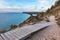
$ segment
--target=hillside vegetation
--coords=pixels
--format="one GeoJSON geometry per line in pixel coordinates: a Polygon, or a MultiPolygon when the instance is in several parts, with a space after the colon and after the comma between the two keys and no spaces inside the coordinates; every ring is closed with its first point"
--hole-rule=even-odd
{"type": "Polygon", "coordinates": [[[30,14],[31,14],[31,17],[29,18],[21,24],[18,25],[20,26],[27,25],[34,24],[43,20],[49,21],[48,20],[48,19],[50,15],[54,15],[56,18],[58,24],[60,24],[60,0],[58,0],[53,7],[53,4],[52,7],[45,12],[37,12],[37,15],[35,16],[32,15],[32,11],[30,14]]]}

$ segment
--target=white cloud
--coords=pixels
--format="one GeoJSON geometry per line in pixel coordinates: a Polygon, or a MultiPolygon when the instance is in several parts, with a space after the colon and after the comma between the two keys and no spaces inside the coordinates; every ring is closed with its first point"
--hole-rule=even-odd
{"type": "Polygon", "coordinates": [[[46,0],[37,0],[37,3],[36,4],[32,4],[23,6],[23,11],[44,11],[51,7],[51,5],[49,5],[50,1],[46,0]]]}
{"type": "Polygon", "coordinates": [[[40,11],[44,11],[48,9],[48,8],[52,8],[50,7],[55,4],[56,0],[40,0],[36,1],[38,2],[37,6],[38,4],[37,9],[40,9],[40,11]]]}
{"type": "Polygon", "coordinates": [[[45,11],[53,5],[54,5],[54,4],[56,0],[52,1],[54,0],[37,0],[37,3],[34,4],[26,5],[22,7],[22,11],[45,11]]]}
{"type": "Polygon", "coordinates": [[[5,1],[4,0],[0,0],[0,8],[9,8],[9,7],[5,1]]]}
{"type": "Polygon", "coordinates": [[[52,1],[44,0],[38,0],[39,3],[38,6],[40,5],[40,8],[44,10],[46,10],[51,7],[51,6],[50,2],[52,1]]]}
{"type": "Polygon", "coordinates": [[[0,9],[4,9],[5,10],[0,10],[1,11],[42,11],[46,10],[52,6],[50,5],[52,5],[55,3],[51,0],[36,0],[38,1],[34,4],[32,4],[32,3],[21,6],[22,5],[17,4],[13,6],[9,5],[9,3],[4,0],[0,0],[0,9]],[[54,3],[52,3],[52,2],[53,2],[54,3]]]}
{"type": "MultiPolygon", "coordinates": [[[[17,6],[10,6],[8,2],[5,1],[7,0],[0,0],[0,9],[12,8],[20,8],[17,6]]],[[[17,3],[17,5],[18,5],[18,4],[17,3]]]]}
{"type": "Polygon", "coordinates": [[[19,8],[21,7],[17,6],[11,6],[4,0],[0,0],[0,12],[6,12],[15,11],[19,11],[19,8]]]}

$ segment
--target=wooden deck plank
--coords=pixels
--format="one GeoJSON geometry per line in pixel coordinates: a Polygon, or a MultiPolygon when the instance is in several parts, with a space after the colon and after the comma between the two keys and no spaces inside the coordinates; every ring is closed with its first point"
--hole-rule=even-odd
{"type": "Polygon", "coordinates": [[[10,40],[14,39],[7,33],[3,34],[6,35],[10,40]]]}
{"type": "Polygon", "coordinates": [[[2,36],[4,40],[9,40],[7,37],[2,34],[0,35],[2,36]]]}
{"type": "Polygon", "coordinates": [[[18,39],[20,39],[24,37],[24,35],[20,34],[22,33],[16,30],[13,31],[15,31],[14,35],[15,34],[19,36],[18,39]]]}
{"type": "Polygon", "coordinates": [[[1,36],[6,40],[11,40],[16,39],[11,36],[12,34],[11,35],[7,33],[1,34],[1,36]]]}
{"type": "Polygon", "coordinates": [[[16,40],[17,38],[15,36],[8,32],[9,33],[7,33],[9,37],[10,35],[11,40],[16,40]]]}
{"type": "Polygon", "coordinates": [[[0,40],[4,40],[3,39],[0,35],[0,40]]]}
{"type": "Polygon", "coordinates": [[[16,31],[9,32],[12,34],[12,35],[16,37],[16,39],[22,38],[22,35],[20,34],[18,35],[16,31]]]}

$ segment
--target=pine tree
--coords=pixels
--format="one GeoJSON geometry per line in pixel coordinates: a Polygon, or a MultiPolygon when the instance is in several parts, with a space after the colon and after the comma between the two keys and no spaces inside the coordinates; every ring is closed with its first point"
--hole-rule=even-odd
{"type": "Polygon", "coordinates": [[[60,4],[60,0],[58,0],[55,4],[55,6],[59,6],[60,4]]]}

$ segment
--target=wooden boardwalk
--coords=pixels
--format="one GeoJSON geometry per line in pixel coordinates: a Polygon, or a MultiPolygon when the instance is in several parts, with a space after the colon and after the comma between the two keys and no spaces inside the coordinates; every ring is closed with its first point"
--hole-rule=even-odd
{"type": "Polygon", "coordinates": [[[18,28],[14,30],[12,30],[8,32],[4,33],[0,35],[0,40],[22,40],[29,36],[30,34],[35,32],[41,29],[53,24],[55,22],[42,22],[44,23],[39,23],[32,25],[31,25],[24,27],[18,28]]]}

